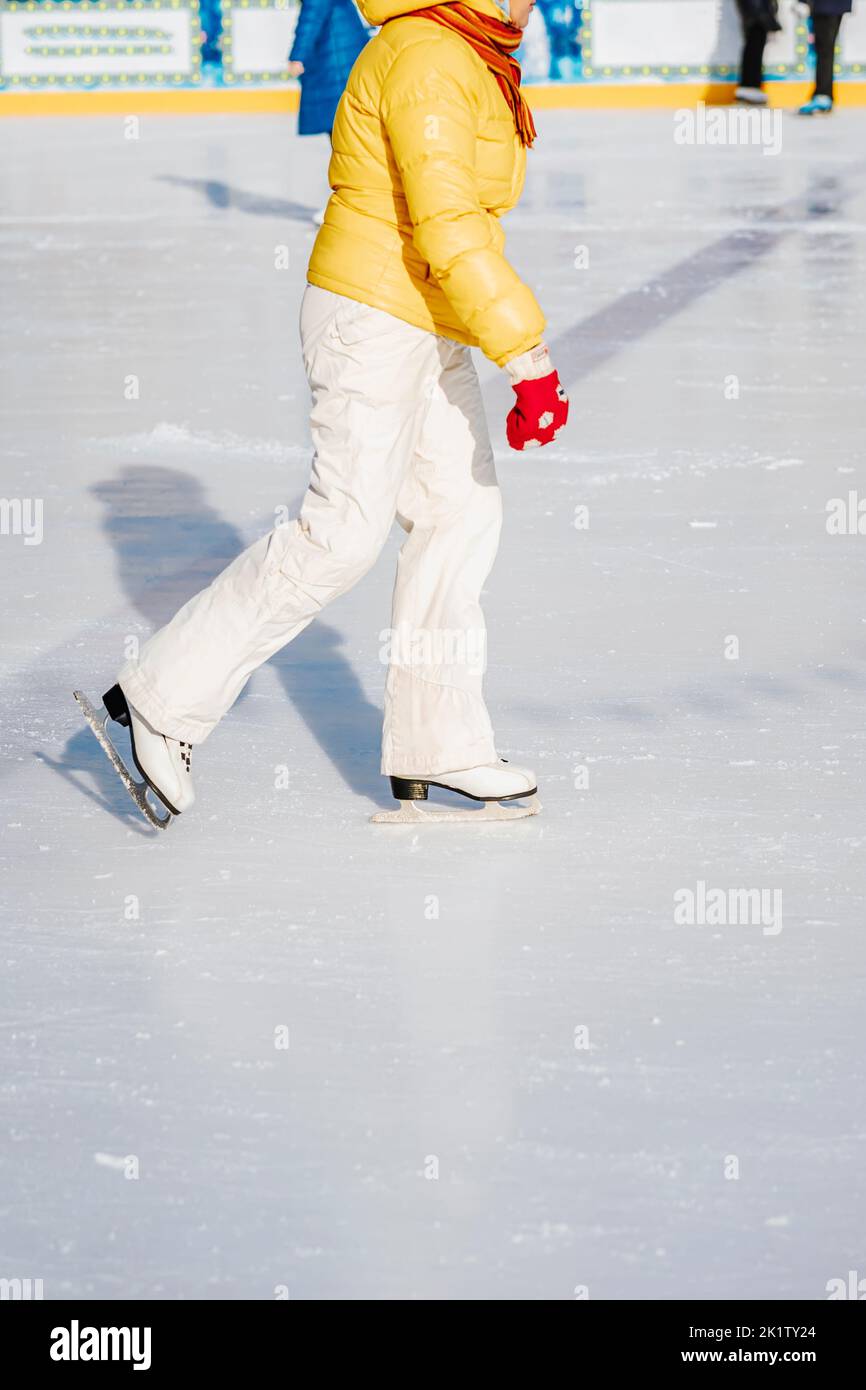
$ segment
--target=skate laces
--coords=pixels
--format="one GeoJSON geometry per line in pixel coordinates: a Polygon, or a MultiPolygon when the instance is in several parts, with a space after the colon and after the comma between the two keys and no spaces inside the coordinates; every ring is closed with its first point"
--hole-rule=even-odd
{"type": "Polygon", "coordinates": [[[191,759],[192,745],[179,740],[179,747],[181,751],[181,758],[187,772],[191,774],[191,759]]]}

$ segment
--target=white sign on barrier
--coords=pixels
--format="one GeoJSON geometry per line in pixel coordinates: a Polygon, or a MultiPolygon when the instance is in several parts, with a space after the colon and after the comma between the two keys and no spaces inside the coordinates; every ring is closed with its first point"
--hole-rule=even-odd
{"type": "Polygon", "coordinates": [[[61,85],[66,88],[127,85],[196,84],[200,65],[198,0],[130,0],[129,4],[119,0],[86,0],[73,4],[68,0],[29,0],[26,4],[0,5],[0,85],[26,87],[61,85]]]}
{"type": "Polygon", "coordinates": [[[223,0],[223,72],[225,82],[286,80],[286,66],[296,27],[299,10],[298,0],[223,0]]]}
{"type": "MultiPolygon", "coordinates": [[[[738,71],[743,39],[742,30],[735,0],[587,0],[583,12],[583,45],[584,75],[596,79],[612,76],[680,78],[686,76],[719,74],[731,77],[738,71]]],[[[780,0],[781,33],[769,35],[765,55],[765,71],[779,73],[795,71],[802,49],[797,32],[803,30],[793,0],[780,0]]]]}

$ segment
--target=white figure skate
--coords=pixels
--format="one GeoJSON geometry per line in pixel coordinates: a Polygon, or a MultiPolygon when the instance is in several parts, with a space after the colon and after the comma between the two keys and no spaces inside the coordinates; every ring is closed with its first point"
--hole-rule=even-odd
{"type": "Polygon", "coordinates": [[[536,779],[533,772],[500,759],[493,763],[454,772],[439,774],[431,778],[390,776],[392,793],[399,804],[399,810],[376,813],[371,819],[378,824],[421,824],[451,822],[471,822],[513,820],[537,814],[542,809],[537,797],[536,779]],[[427,802],[429,786],[454,791],[482,804],[482,810],[437,808],[425,810],[419,803],[427,802]]]}
{"type": "Polygon", "coordinates": [[[173,817],[188,809],[194,803],[194,790],[191,775],[191,745],[164,736],[154,729],[127,701],[120,686],[115,684],[103,697],[103,709],[98,711],[81,691],[73,692],[87,722],[136,805],[151,825],[158,829],[166,829],[173,817]],[[137,781],[107,733],[109,719],[129,729],[132,760],[144,781],[137,781]],[[150,790],[169,814],[162,815],[147,797],[150,790]]]}

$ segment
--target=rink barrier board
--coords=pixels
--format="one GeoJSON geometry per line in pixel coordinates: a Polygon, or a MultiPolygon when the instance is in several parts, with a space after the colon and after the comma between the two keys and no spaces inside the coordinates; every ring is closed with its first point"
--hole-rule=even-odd
{"type": "MultiPolygon", "coordinates": [[[[190,114],[290,114],[298,110],[299,90],[291,88],[154,88],[131,84],[121,89],[0,91],[0,117],[145,114],[164,115],[190,114]]],[[[734,83],[667,82],[647,84],[603,83],[539,85],[525,88],[531,106],[537,109],[678,109],[695,105],[699,101],[718,106],[733,101],[734,83]]],[[[814,87],[811,81],[785,80],[766,84],[771,107],[792,110],[808,99],[814,87]]],[[[836,84],[837,107],[866,107],[866,81],[844,80],[836,84]]]]}
{"type": "MultiPolygon", "coordinates": [[[[197,34],[200,29],[198,0],[11,0],[0,0],[0,114],[98,114],[134,110],[150,113],[293,113],[300,102],[298,83],[286,79],[284,65],[297,17],[300,0],[221,0],[223,26],[221,78],[202,86],[197,34]]],[[[541,20],[541,6],[532,15],[521,53],[529,103],[539,109],[673,109],[700,101],[719,105],[731,100],[742,38],[735,0],[583,0],[582,9],[573,13],[581,56],[565,60],[554,44],[549,18],[541,20]]],[[[779,0],[783,32],[769,37],[764,64],[772,107],[797,107],[811,92],[808,32],[796,0],[779,0]]],[[[866,105],[866,8],[847,16],[837,57],[838,104],[866,105]]]]}
{"type": "MultiPolygon", "coordinates": [[[[62,103],[48,102],[43,109],[69,115],[80,111],[80,94],[102,93],[105,103],[83,110],[118,109],[107,95],[121,89],[175,93],[170,102],[135,99],[142,110],[293,112],[299,103],[298,83],[286,81],[285,64],[301,0],[222,0],[222,68],[198,103],[187,98],[186,90],[201,85],[199,0],[0,0],[0,112],[40,114],[41,105],[11,103],[9,97],[48,90],[63,94],[62,103]]],[[[525,88],[533,105],[542,108],[616,108],[675,107],[684,100],[724,101],[737,75],[742,36],[735,0],[586,0],[573,12],[576,52],[564,56],[552,16],[538,6],[531,16],[521,51],[525,88]]],[[[808,31],[797,0],[779,0],[782,32],[769,36],[764,65],[774,107],[799,106],[812,73],[808,31]]],[[[866,81],[866,9],[858,7],[843,26],[834,73],[846,83],[839,104],[863,105],[858,85],[866,81]]]]}
{"type": "Polygon", "coordinates": [[[201,26],[198,0],[97,0],[27,0],[13,5],[0,0],[0,94],[47,89],[88,93],[94,90],[143,85],[152,88],[197,86],[201,71],[201,26]]]}

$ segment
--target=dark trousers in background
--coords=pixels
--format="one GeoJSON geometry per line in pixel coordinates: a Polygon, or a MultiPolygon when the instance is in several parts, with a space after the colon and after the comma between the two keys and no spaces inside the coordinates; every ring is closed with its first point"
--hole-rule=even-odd
{"type": "Polygon", "coordinates": [[[829,14],[812,15],[812,23],[816,62],[815,95],[825,96],[833,100],[833,75],[835,47],[841,23],[842,16],[829,14]]]}
{"type": "Polygon", "coordinates": [[[767,38],[767,29],[761,24],[749,24],[745,30],[741,64],[740,83],[742,87],[760,89],[763,81],[763,62],[764,50],[767,38]]]}

